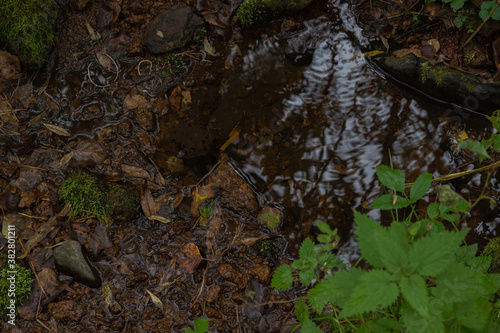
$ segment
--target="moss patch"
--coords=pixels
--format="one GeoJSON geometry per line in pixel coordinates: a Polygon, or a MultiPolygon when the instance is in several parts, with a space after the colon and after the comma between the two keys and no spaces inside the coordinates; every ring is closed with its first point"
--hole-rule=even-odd
{"type": "Polygon", "coordinates": [[[2,0],[0,3],[0,38],[12,52],[17,54],[25,64],[32,64],[39,67],[44,63],[55,40],[55,25],[59,10],[59,6],[55,0],[2,0]]]}
{"type": "Polygon", "coordinates": [[[72,204],[71,218],[77,216],[86,217],[96,216],[102,225],[110,226],[115,219],[124,220],[132,218],[138,210],[139,202],[139,196],[136,189],[133,185],[127,184],[99,185],[96,178],[88,174],[78,170],[71,173],[62,186],[59,193],[61,199],[72,204]]]}
{"type": "Polygon", "coordinates": [[[488,271],[490,273],[500,273],[500,237],[496,238],[491,239],[483,251],[481,255],[484,256],[490,256],[492,259],[490,267],[488,271]]]}
{"type": "Polygon", "coordinates": [[[31,286],[34,280],[33,276],[30,270],[23,267],[17,264],[13,263],[13,259],[9,261],[7,256],[3,254],[0,254],[0,320],[5,321],[12,318],[6,316],[11,313],[9,307],[14,308],[11,304],[11,299],[13,299],[15,308],[17,309],[29,295],[31,291],[31,286]]]}

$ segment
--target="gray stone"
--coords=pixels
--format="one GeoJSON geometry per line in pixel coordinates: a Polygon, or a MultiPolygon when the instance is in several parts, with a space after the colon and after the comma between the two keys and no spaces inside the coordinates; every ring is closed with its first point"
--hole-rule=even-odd
{"type": "Polygon", "coordinates": [[[101,279],[97,270],[92,264],[86,255],[82,250],[81,244],[77,241],[73,240],[68,240],[53,250],[56,267],[59,273],[63,273],[74,278],[78,282],[93,288],[99,288],[101,285],[101,279]]]}
{"type": "Polygon", "coordinates": [[[183,5],[175,8],[163,11],[148,24],[143,41],[143,46],[149,51],[153,53],[161,53],[170,52],[176,49],[181,48],[193,40],[198,30],[203,23],[202,19],[195,14],[188,6],[183,5]]]}

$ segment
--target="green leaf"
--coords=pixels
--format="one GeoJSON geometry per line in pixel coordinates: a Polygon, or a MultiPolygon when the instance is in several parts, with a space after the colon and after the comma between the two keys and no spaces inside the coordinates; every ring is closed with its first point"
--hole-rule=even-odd
{"type": "Polygon", "coordinates": [[[302,323],[307,319],[309,318],[309,310],[304,299],[299,299],[299,300],[295,305],[295,307],[294,312],[297,319],[302,323]]]}
{"type": "Polygon", "coordinates": [[[299,255],[300,259],[312,259],[315,257],[314,248],[314,243],[310,238],[306,238],[302,243],[300,248],[299,251],[299,255]]]}
{"type": "Polygon", "coordinates": [[[411,236],[414,237],[418,234],[422,225],[422,221],[420,220],[418,221],[410,224],[409,231],[411,236]]]}
{"type": "Polygon", "coordinates": [[[357,282],[350,298],[344,305],[342,310],[340,316],[345,318],[350,316],[362,314],[367,312],[385,308],[393,304],[396,300],[399,294],[399,290],[396,284],[391,281],[391,275],[387,272],[383,270],[374,269],[363,274],[357,282]]]}
{"type": "Polygon", "coordinates": [[[329,235],[331,235],[333,232],[329,225],[326,223],[322,221],[316,221],[317,226],[322,233],[329,235]]]}
{"type": "Polygon", "coordinates": [[[413,204],[414,203],[419,200],[427,193],[431,186],[432,180],[432,174],[428,173],[424,173],[426,174],[421,174],[416,180],[411,189],[410,196],[410,200],[413,204]]]}
{"type": "Polygon", "coordinates": [[[348,272],[344,271],[335,273],[335,274],[323,279],[312,289],[308,292],[307,297],[311,307],[317,314],[321,313],[326,303],[331,302],[336,305],[342,306],[349,300],[354,289],[364,272],[363,270],[357,268],[353,268],[348,272]]]}
{"type": "MultiPolygon", "coordinates": [[[[493,0],[491,1],[483,2],[481,5],[481,9],[479,13],[479,15],[483,21],[485,21],[495,6],[496,2],[497,1],[493,0]]],[[[497,7],[497,8],[491,17],[494,20],[500,20],[500,8],[497,7]]]]}
{"type": "Polygon", "coordinates": [[[466,149],[478,155],[480,160],[484,159],[485,158],[490,158],[490,157],[487,153],[483,145],[478,141],[476,141],[471,139],[468,139],[461,141],[458,145],[459,148],[466,149]]]}
{"type": "Polygon", "coordinates": [[[317,236],[317,240],[321,243],[329,243],[333,240],[331,240],[331,236],[324,234],[320,234],[317,236]]]}
{"type": "Polygon", "coordinates": [[[308,268],[309,269],[304,269],[299,272],[299,275],[302,285],[307,286],[311,283],[311,280],[315,278],[316,274],[314,269],[308,268]]]}
{"type": "Polygon", "coordinates": [[[409,251],[409,237],[407,229],[399,222],[393,222],[390,228],[385,228],[377,237],[377,243],[380,255],[385,268],[392,273],[397,273],[406,268],[409,261],[408,255],[409,251]]]}
{"type": "Polygon", "coordinates": [[[303,333],[322,333],[322,332],[312,320],[308,319],[306,319],[302,325],[301,328],[300,332],[303,333]]]}
{"type": "Polygon", "coordinates": [[[478,298],[473,302],[463,302],[455,305],[455,314],[459,323],[464,326],[472,329],[482,331],[486,325],[488,321],[490,315],[491,309],[491,305],[486,299],[482,298],[478,298]]]}
{"type": "Polygon", "coordinates": [[[396,196],[396,201],[394,204],[394,196],[391,194],[384,194],[378,198],[371,204],[370,208],[373,209],[380,209],[385,210],[398,209],[406,207],[410,205],[410,203],[407,199],[403,198],[400,196],[396,196]]]}
{"type": "Polygon", "coordinates": [[[463,230],[459,232],[442,232],[418,239],[412,245],[409,252],[409,261],[414,265],[415,269],[414,271],[425,276],[432,276],[438,274],[443,271],[450,262],[455,259],[455,253],[465,237],[467,230],[463,230]]]}
{"type": "Polygon", "coordinates": [[[344,266],[344,264],[342,260],[331,253],[327,253],[320,255],[318,259],[318,264],[324,267],[330,268],[337,267],[341,266],[340,267],[344,266]]]}
{"type": "Polygon", "coordinates": [[[428,295],[427,288],[425,281],[421,276],[415,274],[408,277],[410,278],[405,277],[399,281],[399,285],[401,292],[404,297],[408,302],[422,317],[427,318],[429,315],[429,299],[428,295]]]}
{"type": "MultiPolygon", "coordinates": [[[[487,116],[488,120],[492,123],[493,127],[499,132],[500,132],[500,110],[497,110],[493,112],[492,116],[487,116]]],[[[489,2],[493,5],[490,10],[491,12],[491,10],[495,4],[495,1],[491,1],[489,2]]],[[[483,5],[485,4],[484,2],[483,5]]]]}
{"type": "Polygon", "coordinates": [[[377,169],[377,175],[379,180],[382,184],[390,189],[404,193],[405,189],[404,184],[405,186],[405,177],[402,171],[395,169],[390,168],[389,166],[383,165],[378,165],[376,169],[377,169]]]}
{"type": "Polygon", "coordinates": [[[186,333],[196,333],[193,329],[189,328],[183,328],[183,331],[186,333]]]}
{"type": "Polygon", "coordinates": [[[401,310],[401,320],[406,328],[405,332],[412,333],[440,333],[445,332],[445,328],[443,324],[442,311],[440,307],[441,303],[438,301],[434,302],[430,301],[429,318],[424,318],[407,303],[403,303],[401,310]]]}
{"type": "Polygon", "coordinates": [[[427,208],[427,213],[430,219],[434,219],[439,216],[439,203],[430,203],[427,208]]]}
{"type": "Polygon", "coordinates": [[[196,333],[204,333],[208,331],[209,325],[209,321],[205,318],[199,318],[194,320],[194,328],[196,333]]]}
{"type": "Polygon", "coordinates": [[[358,246],[361,252],[361,253],[368,263],[375,267],[379,267],[380,268],[384,267],[384,262],[382,261],[380,252],[377,241],[377,237],[382,233],[383,229],[380,225],[373,220],[373,218],[367,216],[356,211],[354,211],[354,219],[356,224],[355,228],[356,228],[355,234],[357,235],[358,246]]]}
{"type": "Polygon", "coordinates": [[[493,150],[496,151],[500,151],[500,134],[493,134],[492,133],[491,138],[493,142],[493,150]]]}
{"type": "Polygon", "coordinates": [[[472,300],[484,294],[488,281],[483,280],[482,276],[476,272],[466,267],[462,263],[453,262],[448,265],[445,268],[441,273],[436,275],[437,286],[431,289],[432,294],[446,303],[457,303],[472,300]]]}
{"type": "Polygon", "coordinates": [[[450,5],[453,9],[457,10],[463,7],[466,0],[452,0],[450,5]]]}
{"type": "Polygon", "coordinates": [[[293,284],[293,276],[291,267],[288,265],[283,265],[279,267],[278,267],[275,272],[272,278],[271,285],[271,287],[280,290],[286,290],[290,288],[293,284]]]}

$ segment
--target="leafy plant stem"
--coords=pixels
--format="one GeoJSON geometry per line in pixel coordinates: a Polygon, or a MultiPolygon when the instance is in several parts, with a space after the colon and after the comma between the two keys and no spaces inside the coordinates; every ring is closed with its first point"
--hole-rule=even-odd
{"type": "MultiPolygon", "coordinates": [[[[482,191],[480,195],[471,206],[470,208],[470,212],[481,200],[485,199],[487,199],[490,197],[485,196],[485,193],[493,173],[492,169],[487,172],[487,177],[484,185],[482,189],[482,191]]],[[[466,217],[466,215],[464,215],[460,220],[459,222],[462,222],[466,217]]]]}
{"type": "Polygon", "coordinates": [[[500,4],[500,0],[497,0],[496,4],[495,5],[492,10],[488,16],[478,27],[474,32],[459,49],[460,52],[476,35],[481,29],[485,23],[489,20],[495,11],[496,9],[500,4]]]}

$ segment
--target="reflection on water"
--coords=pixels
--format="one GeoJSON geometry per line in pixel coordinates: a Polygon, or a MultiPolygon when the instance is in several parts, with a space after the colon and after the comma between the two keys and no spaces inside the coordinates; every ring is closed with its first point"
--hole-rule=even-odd
{"type": "Polygon", "coordinates": [[[437,118],[445,112],[422,107],[420,102],[374,74],[363,57],[359,47],[366,46],[368,42],[357,25],[348,4],[338,4],[331,2],[330,9],[338,14],[338,23],[328,17],[321,17],[305,22],[301,30],[290,35],[255,41],[250,44],[244,58],[242,73],[227,88],[222,104],[216,114],[243,114],[246,129],[227,151],[251,180],[269,200],[281,202],[295,208],[296,225],[290,233],[291,238],[299,237],[304,217],[327,220],[340,228],[348,222],[351,208],[362,210],[380,194],[375,172],[377,164],[393,164],[405,172],[410,182],[420,173],[433,171],[435,176],[449,172],[453,159],[444,128],[447,123],[437,118]],[[271,93],[280,95],[274,103],[267,103],[266,98],[271,93]]]}

